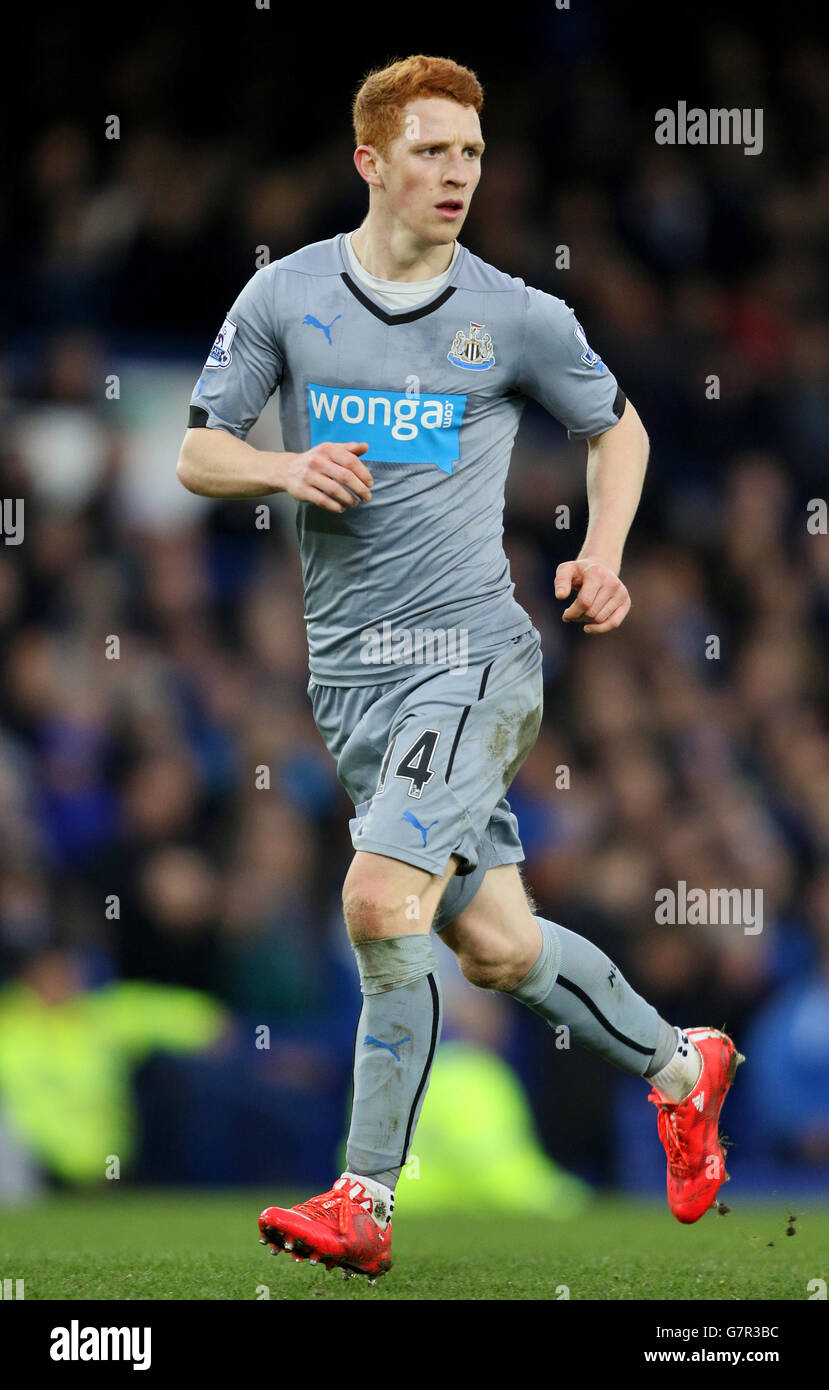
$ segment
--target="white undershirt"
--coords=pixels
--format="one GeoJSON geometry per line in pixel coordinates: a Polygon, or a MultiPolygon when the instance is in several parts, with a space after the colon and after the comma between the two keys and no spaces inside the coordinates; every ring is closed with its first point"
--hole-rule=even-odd
{"type": "Polygon", "coordinates": [[[393,309],[411,308],[426,302],[438,294],[451,276],[459,250],[459,243],[455,241],[452,259],[446,270],[438,276],[425,281],[407,282],[381,279],[369,273],[359,261],[351,246],[353,232],[346,235],[345,240],[346,255],[353,275],[370,293],[387,307],[393,309]]]}

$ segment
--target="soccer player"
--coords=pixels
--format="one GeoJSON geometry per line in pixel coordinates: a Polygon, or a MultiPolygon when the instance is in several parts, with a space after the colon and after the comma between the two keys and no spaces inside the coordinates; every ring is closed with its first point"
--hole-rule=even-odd
{"type": "Polygon", "coordinates": [[[441,1030],[441,995],[430,930],[439,930],[473,985],[506,992],[613,1064],[648,1079],[668,1162],[668,1202],[678,1220],[692,1223],[711,1207],[726,1176],[718,1116],[741,1057],[728,1037],[713,1028],[682,1029],[667,1023],[593,943],[536,914],[519,876],[522,846],[505,794],[536,740],[542,715],[542,662],[538,632],[515,598],[502,543],[503,488],[525,398],[535,398],[587,448],[588,531],[579,555],[556,570],[555,596],[570,602],[562,617],[596,636],[618,629],[631,605],[619,573],[625,539],[638,505],[650,446],[640,418],[566,303],[484,263],[457,241],[481,174],[481,88],[474,73],[450,60],[416,55],[369,74],[354,99],[355,165],[368,188],[369,212],[358,230],[305,247],[255,273],[230,309],[195,387],[177,471],[183,486],[205,497],[250,498],[286,491],[295,499],[305,594],[313,716],[356,810],[350,825],[355,853],[343,885],[343,908],[364,995],[354,1048],[354,1093],[344,1172],[329,1191],[289,1209],[270,1207],[259,1216],[260,1238],[276,1252],[375,1278],[389,1269],[394,1186],[407,1159],[441,1030]],[[277,386],[286,453],[257,451],[244,439],[277,386]]]}

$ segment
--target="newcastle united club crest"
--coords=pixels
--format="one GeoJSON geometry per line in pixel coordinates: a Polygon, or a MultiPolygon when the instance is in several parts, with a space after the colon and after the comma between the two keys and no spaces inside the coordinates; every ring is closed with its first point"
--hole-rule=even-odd
{"type": "Polygon", "coordinates": [[[491,335],[484,332],[485,325],[471,322],[468,336],[460,329],[456,334],[447,357],[450,362],[464,370],[482,371],[493,366],[495,361],[491,335]]]}

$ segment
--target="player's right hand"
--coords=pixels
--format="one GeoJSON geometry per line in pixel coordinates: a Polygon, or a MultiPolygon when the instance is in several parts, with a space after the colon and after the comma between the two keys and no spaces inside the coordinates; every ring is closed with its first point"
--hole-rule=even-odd
{"type": "Polygon", "coordinates": [[[284,485],[287,492],[297,500],[312,503],[330,511],[342,513],[349,507],[357,507],[360,501],[370,501],[373,477],[359,456],[368,450],[369,444],[365,442],[334,443],[325,442],[303,453],[290,455],[284,485]]]}

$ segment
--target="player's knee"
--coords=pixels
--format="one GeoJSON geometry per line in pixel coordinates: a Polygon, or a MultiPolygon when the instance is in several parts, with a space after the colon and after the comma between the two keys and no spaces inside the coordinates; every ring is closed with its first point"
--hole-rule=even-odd
{"type": "Polygon", "coordinates": [[[483,961],[471,956],[463,956],[459,958],[459,963],[462,973],[469,982],[482,989],[497,989],[501,987],[498,983],[502,974],[502,968],[499,962],[483,961]]]}
{"type": "Polygon", "coordinates": [[[373,871],[356,868],[352,864],[343,886],[343,909],[348,932],[352,941],[377,939],[397,935],[413,929],[407,895],[399,885],[373,871]]]}
{"type": "Polygon", "coordinates": [[[393,908],[381,898],[352,891],[343,895],[343,907],[347,930],[352,941],[380,938],[395,934],[393,930],[394,914],[393,908]]]}
{"type": "Polygon", "coordinates": [[[444,942],[455,952],[461,971],[468,980],[480,988],[511,991],[523,980],[538,958],[541,937],[537,924],[529,912],[521,913],[522,900],[514,903],[510,897],[506,904],[484,893],[480,902],[475,901],[443,933],[444,942]]]}
{"type": "Polygon", "coordinates": [[[460,969],[468,981],[480,988],[492,990],[507,991],[514,989],[527,972],[525,960],[517,954],[510,942],[504,941],[498,948],[481,951],[466,951],[458,955],[460,969]]]}

